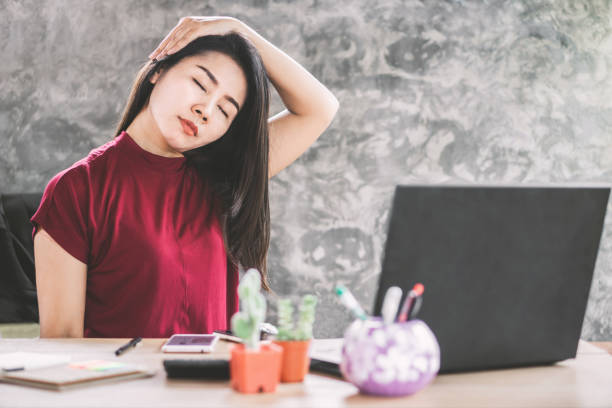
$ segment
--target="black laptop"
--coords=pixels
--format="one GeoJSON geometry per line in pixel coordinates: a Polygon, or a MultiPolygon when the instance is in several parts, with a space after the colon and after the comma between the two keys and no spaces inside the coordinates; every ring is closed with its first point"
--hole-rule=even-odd
{"type": "MultiPolygon", "coordinates": [[[[383,262],[373,313],[379,317],[384,294],[390,286],[401,286],[405,295],[418,281],[425,286],[422,306],[417,317],[428,324],[438,339],[441,351],[441,373],[549,364],[575,356],[579,340],[601,236],[610,190],[610,186],[563,186],[403,185],[395,188],[383,262]]],[[[311,369],[339,374],[338,366],[340,342],[323,346],[329,348],[314,356],[311,369]]]]}
{"type": "Polygon", "coordinates": [[[401,287],[405,295],[418,281],[426,287],[418,318],[426,322],[437,337],[441,350],[441,373],[548,364],[575,357],[584,317],[610,192],[610,186],[427,186],[407,185],[396,187],[393,202],[382,269],[373,314],[380,315],[382,301],[387,288],[394,285],[401,287]]]}

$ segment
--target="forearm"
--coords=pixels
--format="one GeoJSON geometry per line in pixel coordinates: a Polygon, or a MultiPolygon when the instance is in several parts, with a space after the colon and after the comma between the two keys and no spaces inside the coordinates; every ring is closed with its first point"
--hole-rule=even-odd
{"type": "Polygon", "coordinates": [[[264,66],[269,78],[288,110],[295,115],[325,118],[327,120],[331,120],[337,111],[339,103],[336,97],[319,81],[296,61],[272,44],[243,22],[236,20],[236,27],[239,32],[244,35],[254,44],[262,58],[264,66]]]}

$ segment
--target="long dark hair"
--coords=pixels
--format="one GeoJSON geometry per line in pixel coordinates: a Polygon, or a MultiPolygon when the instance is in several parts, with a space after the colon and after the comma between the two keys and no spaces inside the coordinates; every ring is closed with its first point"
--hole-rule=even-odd
{"type": "Polygon", "coordinates": [[[125,130],[148,103],[154,85],[149,80],[155,72],[169,69],[185,57],[211,51],[222,52],[234,60],[242,69],[247,80],[247,96],[245,102],[225,134],[212,143],[183,153],[186,158],[186,165],[196,169],[202,181],[209,183],[216,200],[211,199],[222,225],[224,242],[229,261],[236,266],[240,264],[245,269],[253,267],[260,271],[264,290],[270,290],[267,280],[267,254],[270,237],[270,223],[268,191],[268,155],[269,143],[268,136],[269,88],[267,74],[260,56],[255,47],[239,33],[231,32],[224,35],[207,35],[195,39],[179,51],[158,61],[147,61],[140,70],[133,85],[127,102],[115,132],[115,137],[125,130]]]}

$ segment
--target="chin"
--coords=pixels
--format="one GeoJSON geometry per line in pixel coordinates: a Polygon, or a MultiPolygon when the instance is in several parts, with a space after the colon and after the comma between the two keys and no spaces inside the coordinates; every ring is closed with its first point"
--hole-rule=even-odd
{"type": "Polygon", "coordinates": [[[173,150],[181,153],[184,151],[189,150],[189,148],[185,148],[185,144],[183,140],[181,135],[175,135],[173,131],[168,133],[164,133],[164,138],[167,145],[173,150]]]}
{"type": "Polygon", "coordinates": [[[208,140],[200,136],[197,136],[196,139],[191,141],[185,150],[189,150],[194,149],[205,146],[212,143],[218,139],[210,140],[208,140]]]}
{"type": "Polygon", "coordinates": [[[204,146],[213,142],[215,140],[206,140],[204,136],[200,133],[196,136],[190,136],[183,133],[181,129],[178,132],[174,131],[168,133],[164,135],[165,140],[169,147],[178,152],[182,153],[186,151],[195,149],[204,146]]]}
{"type": "Polygon", "coordinates": [[[195,138],[187,136],[181,134],[178,138],[166,139],[166,141],[172,149],[181,153],[201,147],[209,143],[210,142],[204,142],[201,140],[185,140],[188,138],[193,139],[195,138]]]}

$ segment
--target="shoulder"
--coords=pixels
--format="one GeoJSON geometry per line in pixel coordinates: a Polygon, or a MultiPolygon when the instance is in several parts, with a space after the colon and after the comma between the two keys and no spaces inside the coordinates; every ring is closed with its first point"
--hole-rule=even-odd
{"type": "Polygon", "coordinates": [[[117,152],[117,143],[118,139],[116,137],[103,144],[91,150],[86,157],[81,160],[91,164],[111,158],[116,156],[117,152]]]}
{"type": "Polygon", "coordinates": [[[119,161],[119,150],[117,144],[117,138],[113,138],[105,143],[91,150],[88,155],[74,164],[81,167],[82,170],[86,170],[90,173],[105,167],[110,163],[119,161]]]}
{"type": "Polygon", "coordinates": [[[76,194],[82,194],[86,192],[91,184],[95,182],[104,172],[109,161],[116,161],[115,157],[117,153],[115,146],[115,141],[112,140],[104,144],[91,150],[88,155],[77,161],[67,168],[59,172],[51,178],[46,188],[47,192],[51,194],[56,190],[63,192],[71,191],[76,194]]]}
{"type": "Polygon", "coordinates": [[[86,166],[79,161],[68,168],[61,171],[51,178],[45,189],[44,196],[50,197],[51,196],[58,198],[66,195],[71,196],[82,197],[85,191],[87,191],[89,182],[86,166]]]}

